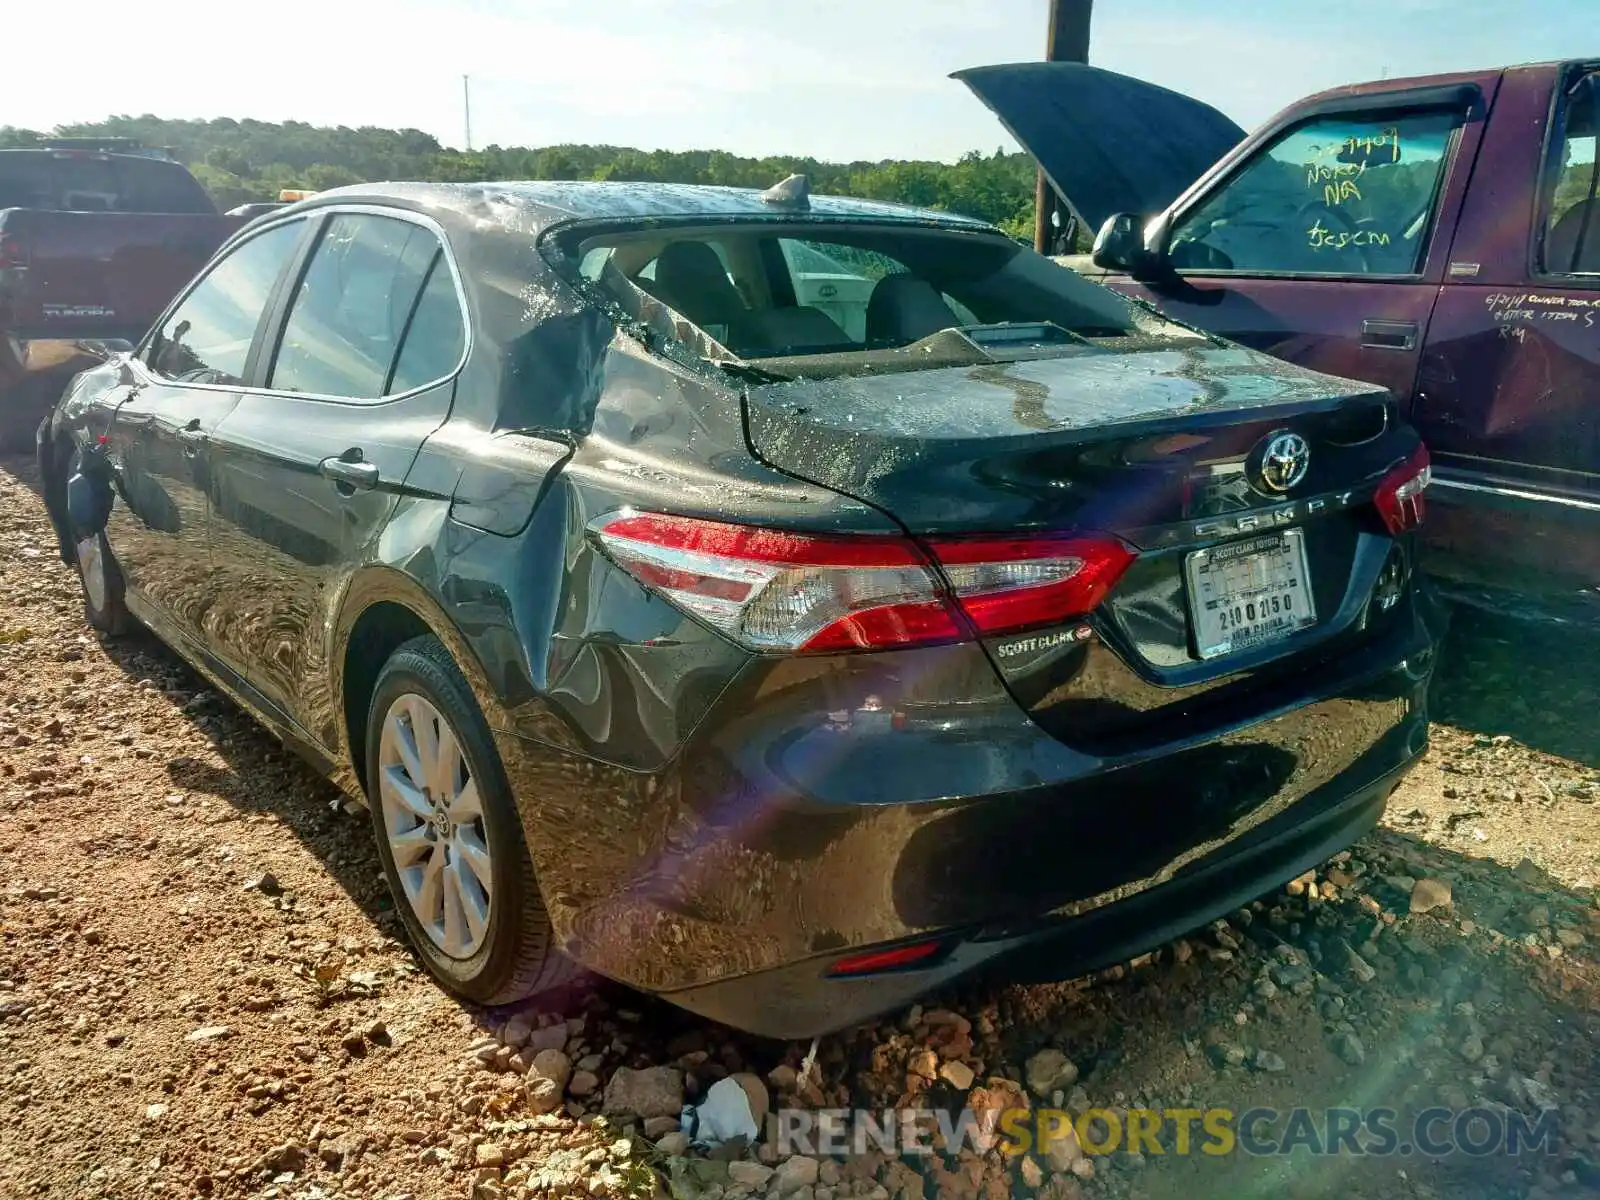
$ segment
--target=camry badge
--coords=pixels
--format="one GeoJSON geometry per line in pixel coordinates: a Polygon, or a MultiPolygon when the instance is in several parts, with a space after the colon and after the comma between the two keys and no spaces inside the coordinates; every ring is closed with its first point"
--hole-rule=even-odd
{"type": "Polygon", "coordinates": [[[1261,491],[1281,494],[1289,491],[1303,481],[1309,468],[1310,450],[1304,436],[1288,431],[1279,431],[1267,436],[1251,456],[1250,462],[1252,481],[1261,491]]]}

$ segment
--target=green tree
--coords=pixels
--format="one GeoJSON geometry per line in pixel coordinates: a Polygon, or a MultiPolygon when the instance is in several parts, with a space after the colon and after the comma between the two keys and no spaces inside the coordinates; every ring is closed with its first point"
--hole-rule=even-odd
{"type": "MultiPolygon", "coordinates": [[[[53,132],[60,135],[133,137],[150,146],[165,147],[194,171],[221,207],[274,199],[281,188],[327,188],[375,180],[420,180],[462,182],[517,179],[658,181],[764,188],[794,172],[808,174],[815,193],[841,194],[955,211],[995,223],[1016,236],[1027,237],[1032,225],[1035,167],[1028,155],[997,150],[989,156],[975,150],[954,163],[898,160],[834,163],[793,156],[744,157],[717,150],[669,151],[598,145],[566,144],[534,148],[493,146],[472,153],[441,145],[432,135],[413,129],[326,127],[299,122],[265,122],[252,119],[169,120],[145,114],[63,126],[53,132]]],[[[33,145],[42,134],[0,125],[0,147],[33,145]]]]}

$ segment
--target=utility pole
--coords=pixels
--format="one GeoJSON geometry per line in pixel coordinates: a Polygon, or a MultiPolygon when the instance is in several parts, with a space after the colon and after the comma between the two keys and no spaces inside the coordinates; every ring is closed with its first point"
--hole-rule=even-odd
{"type": "Polygon", "coordinates": [[[463,74],[462,78],[463,86],[464,119],[465,127],[465,148],[467,152],[472,152],[472,142],[469,75],[463,74]]]}
{"type": "MultiPolygon", "coordinates": [[[[1045,60],[1087,63],[1093,0],[1049,0],[1049,16],[1045,60]]],[[[1058,211],[1063,224],[1069,219],[1069,212],[1063,207],[1041,169],[1037,177],[1035,247],[1039,253],[1049,253],[1056,234],[1051,218],[1058,211]]]]}

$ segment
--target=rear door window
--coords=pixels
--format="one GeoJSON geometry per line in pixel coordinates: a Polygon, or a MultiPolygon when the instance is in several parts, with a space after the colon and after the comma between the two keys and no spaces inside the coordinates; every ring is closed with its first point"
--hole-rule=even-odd
{"type": "Polygon", "coordinates": [[[402,340],[425,282],[441,248],[436,235],[411,221],[374,215],[342,213],[329,218],[318,245],[295,292],[268,381],[269,388],[351,400],[375,400],[384,397],[402,340]]]}
{"type": "Polygon", "coordinates": [[[1546,214],[1538,257],[1542,270],[1550,274],[1579,275],[1600,274],[1600,159],[1597,155],[1597,91],[1600,87],[1600,75],[1590,74],[1567,92],[1555,135],[1551,138],[1542,209],[1546,214]]]}
{"type": "Polygon", "coordinates": [[[1171,261],[1178,270],[1262,274],[1409,275],[1421,272],[1442,182],[1460,118],[1455,111],[1440,110],[1361,116],[1318,116],[1290,130],[1256,152],[1237,173],[1176,221],[1170,244],[1171,261]]]}
{"type": "Polygon", "coordinates": [[[290,260],[306,227],[298,220],[273,227],[234,248],[214,266],[165,319],[141,355],[149,368],[161,377],[177,382],[236,384],[243,382],[250,351],[272,292],[290,260]]]}
{"type": "Polygon", "coordinates": [[[447,378],[459,366],[465,349],[466,327],[459,296],[448,264],[441,251],[435,258],[405,335],[386,394],[402,393],[447,378]]]}

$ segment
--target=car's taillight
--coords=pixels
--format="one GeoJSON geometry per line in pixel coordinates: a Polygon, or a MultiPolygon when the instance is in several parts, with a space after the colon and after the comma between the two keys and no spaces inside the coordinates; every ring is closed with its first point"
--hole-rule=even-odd
{"type": "Polygon", "coordinates": [[[936,540],[929,542],[964,612],[981,634],[991,635],[1049,624],[1090,612],[1098,606],[1136,557],[1119,539],[1103,535],[983,539],[936,540]]]}
{"type": "Polygon", "coordinates": [[[1097,606],[1135,556],[1119,540],[1099,535],[928,539],[927,546],[943,571],[943,578],[914,541],[900,536],[802,534],[658,514],[625,514],[599,523],[596,536],[612,558],[645,585],[744,645],[756,650],[807,652],[889,648],[1010,632],[1081,616],[1097,606]]]}
{"type": "Polygon", "coordinates": [[[1426,446],[1419,446],[1414,454],[1387,474],[1376,491],[1374,502],[1390,534],[1398,534],[1419,527],[1425,514],[1425,490],[1431,481],[1431,460],[1426,446]]]}
{"type": "Polygon", "coordinates": [[[15,269],[27,266],[27,260],[23,244],[17,236],[0,233],[0,270],[15,269]]]}

